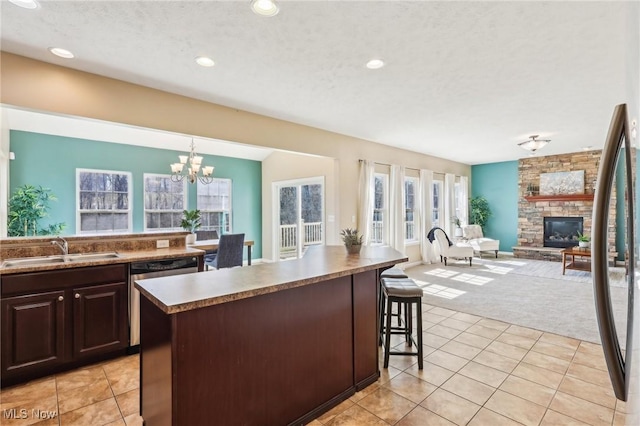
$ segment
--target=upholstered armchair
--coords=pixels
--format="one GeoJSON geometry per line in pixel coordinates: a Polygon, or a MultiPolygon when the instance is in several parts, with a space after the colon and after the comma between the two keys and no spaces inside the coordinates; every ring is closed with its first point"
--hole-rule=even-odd
{"type": "Polygon", "coordinates": [[[475,251],[479,252],[481,258],[482,256],[482,252],[491,251],[495,252],[495,257],[497,258],[499,247],[499,240],[484,237],[482,229],[480,225],[474,225],[469,225],[463,226],[463,236],[475,251]]]}
{"type": "Polygon", "coordinates": [[[443,259],[446,267],[447,265],[447,258],[460,258],[469,259],[469,264],[471,267],[474,250],[470,245],[461,243],[450,245],[449,240],[445,232],[441,229],[437,228],[434,232],[435,242],[434,246],[436,255],[440,256],[442,263],[443,259]]]}

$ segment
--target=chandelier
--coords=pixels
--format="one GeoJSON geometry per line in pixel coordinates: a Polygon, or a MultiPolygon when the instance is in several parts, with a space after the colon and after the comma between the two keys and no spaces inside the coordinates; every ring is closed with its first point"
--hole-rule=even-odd
{"type": "Polygon", "coordinates": [[[214,170],[214,166],[203,166],[202,163],[203,157],[196,155],[194,139],[191,140],[191,149],[189,155],[179,155],[179,163],[174,163],[170,165],[172,173],[171,178],[172,182],[180,182],[186,177],[191,184],[195,183],[196,179],[205,184],[209,184],[213,182],[212,174],[214,170]],[[183,172],[185,165],[188,165],[187,169],[183,172]],[[201,171],[201,175],[197,174],[201,171]]]}
{"type": "Polygon", "coordinates": [[[548,144],[552,140],[548,139],[544,140],[545,139],[537,139],[540,135],[531,135],[528,140],[517,144],[524,149],[534,152],[542,148],[548,144]]]}

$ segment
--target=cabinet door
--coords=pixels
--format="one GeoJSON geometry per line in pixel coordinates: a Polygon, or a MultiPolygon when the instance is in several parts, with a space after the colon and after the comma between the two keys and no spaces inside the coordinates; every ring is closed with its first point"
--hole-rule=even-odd
{"type": "Polygon", "coordinates": [[[74,314],[73,324],[74,328],[74,358],[78,358],[105,353],[124,348],[128,345],[128,326],[127,285],[123,282],[118,283],[79,288],[73,290],[74,304],[73,308],[74,314]]]}
{"type": "Polygon", "coordinates": [[[63,290],[37,294],[3,298],[1,302],[2,316],[2,374],[3,378],[55,366],[65,361],[64,353],[65,303],[63,290]]]}

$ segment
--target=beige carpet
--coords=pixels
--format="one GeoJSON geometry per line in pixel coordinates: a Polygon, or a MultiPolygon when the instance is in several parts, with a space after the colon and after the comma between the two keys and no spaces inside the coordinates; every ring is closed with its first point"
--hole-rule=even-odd
{"type": "MultiPolygon", "coordinates": [[[[423,288],[425,294],[424,303],[482,316],[596,343],[600,343],[595,313],[591,273],[571,270],[563,276],[561,263],[514,258],[502,255],[497,258],[474,258],[472,267],[463,261],[454,262],[445,267],[443,263],[418,266],[405,270],[423,288]]],[[[610,289],[618,333],[625,348],[626,328],[627,290],[623,268],[615,267],[610,270],[610,289]]]]}

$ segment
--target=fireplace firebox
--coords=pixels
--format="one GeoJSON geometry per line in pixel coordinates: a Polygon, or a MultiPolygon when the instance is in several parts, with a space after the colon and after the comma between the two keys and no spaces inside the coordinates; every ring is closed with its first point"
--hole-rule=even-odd
{"type": "Polygon", "coordinates": [[[544,247],[567,248],[579,245],[578,244],[578,233],[583,234],[583,217],[544,217],[544,247]]]}

